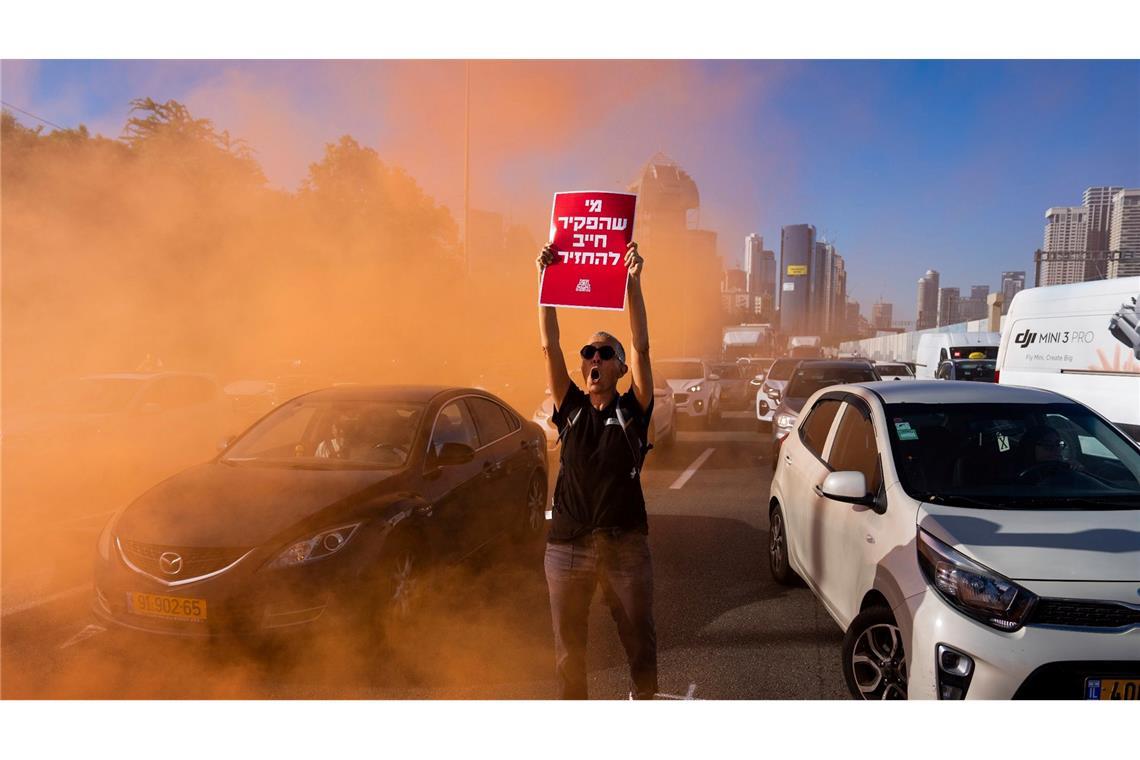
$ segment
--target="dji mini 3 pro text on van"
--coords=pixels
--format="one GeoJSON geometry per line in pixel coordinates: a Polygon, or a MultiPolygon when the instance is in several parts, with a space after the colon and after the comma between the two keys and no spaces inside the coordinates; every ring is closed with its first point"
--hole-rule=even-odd
{"type": "Polygon", "coordinates": [[[1136,440],[1140,440],[1140,326],[1137,315],[1140,298],[1140,276],[1022,290],[1013,298],[1005,323],[998,360],[999,383],[1053,390],[1090,406],[1136,440]]]}

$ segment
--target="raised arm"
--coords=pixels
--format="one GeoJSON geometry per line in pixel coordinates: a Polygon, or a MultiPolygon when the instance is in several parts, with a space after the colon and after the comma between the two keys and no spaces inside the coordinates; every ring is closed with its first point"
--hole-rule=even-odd
{"type": "MultiPolygon", "coordinates": [[[[543,351],[547,373],[547,381],[556,407],[561,407],[571,382],[560,345],[560,337],[556,309],[552,307],[539,305],[539,321],[541,345],[543,351]]],[[[554,249],[548,244],[536,259],[540,286],[543,270],[554,261],[554,249]]]]}
{"type": "Polygon", "coordinates": [[[625,262],[628,271],[627,282],[627,294],[632,340],[630,363],[632,374],[632,389],[642,409],[647,410],[653,398],[653,385],[646,311],[640,280],[644,260],[639,253],[636,242],[630,242],[625,257],[625,262]]]}

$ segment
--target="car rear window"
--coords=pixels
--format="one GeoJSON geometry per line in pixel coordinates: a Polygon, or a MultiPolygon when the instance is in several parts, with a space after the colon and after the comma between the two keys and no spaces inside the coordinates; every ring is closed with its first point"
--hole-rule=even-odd
{"type": "Polygon", "coordinates": [[[869,365],[854,365],[847,367],[820,367],[807,364],[800,366],[795,372],[788,386],[787,398],[806,398],[820,389],[834,385],[853,383],[871,382],[879,379],[869,365]]]}

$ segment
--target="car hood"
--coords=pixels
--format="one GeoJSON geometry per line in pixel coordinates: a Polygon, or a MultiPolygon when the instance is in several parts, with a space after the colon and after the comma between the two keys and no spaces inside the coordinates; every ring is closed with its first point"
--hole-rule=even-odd
{"type": "Polygon", "coordinates": [[[260,545],[336,503],[345,501],[354,502],[374,495],[381,483],[392,478],[396,471],[362,470],[308,470],[251,466],[233,466],[211,462],[187,470],[164,481],[150,490],[125,509],[115,522],[115,535],[139,542],[175,546],[243,547],[260,545]]]}
{"type": "Polygon", "coordinates": [[[925,503],[919,510],[918,523],[921,528],[989,568],[1013,580],[1100,581],[1140,581],[1140,511],[1129,509],[1096,511],[1066,510],[966,509],[925,503]]]}
{"type": "Polygon", "coordinates": [[[670,379],[666,380],[669,386],[676,392],[688,392],[688,388],[695,384],[708,382],[703,378],[698,378],[686,379],[670,379]]]}

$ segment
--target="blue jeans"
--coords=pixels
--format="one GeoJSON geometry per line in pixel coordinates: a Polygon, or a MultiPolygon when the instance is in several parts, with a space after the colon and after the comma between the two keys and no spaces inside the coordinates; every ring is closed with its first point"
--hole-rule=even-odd
{"type": "Polygon", "coordinates": [[[549,592],[554,633],[556,674],[561,699],[587,699],[586,644],[590,604],[596,587],[601,586],[605,601],[609,607],[629,662],[633,694],[639,698],[650,698],[658,691],[657,676],[656,637],[652,611],[653,579],[651,560],[646,535],[635,531],[594,531],[572,543],[548,543],[545,556],[545,570],[549,592]]]}

